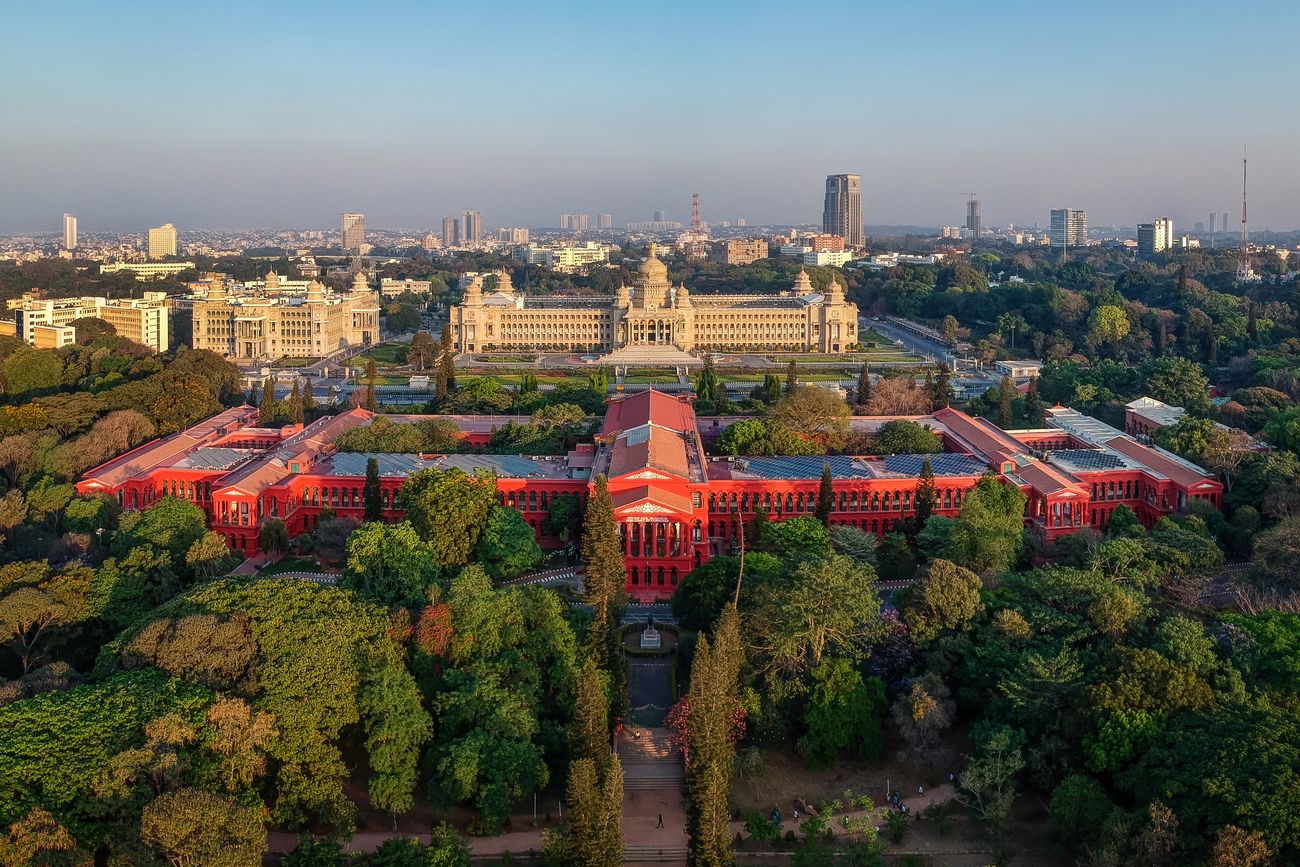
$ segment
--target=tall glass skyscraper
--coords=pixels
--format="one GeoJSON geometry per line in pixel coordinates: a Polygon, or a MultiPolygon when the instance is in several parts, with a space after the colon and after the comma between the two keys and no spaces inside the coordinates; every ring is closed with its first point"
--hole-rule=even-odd
{"type": "Polygon", "coordinates": [[[844,237],[846,245],[854,247],[863,247],[865,242],[864,223],[861,202],[861,176],[856,174],[828,175],[826,182],[823,222],[823,232],[844,237]]]}

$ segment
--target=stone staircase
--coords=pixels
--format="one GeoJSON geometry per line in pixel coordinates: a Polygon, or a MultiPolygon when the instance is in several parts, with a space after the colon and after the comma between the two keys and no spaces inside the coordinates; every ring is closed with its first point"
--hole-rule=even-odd
{"type": "Polygon", "coordinates": [[[669,790],[680,791],[684,780],[684,769],[681,755],[672,742],[672,736],[667,728],[642,727],[633,725],[620,734],[618,742],[618,752],[624,771],[624,791],[649,790],[669,790]]]}

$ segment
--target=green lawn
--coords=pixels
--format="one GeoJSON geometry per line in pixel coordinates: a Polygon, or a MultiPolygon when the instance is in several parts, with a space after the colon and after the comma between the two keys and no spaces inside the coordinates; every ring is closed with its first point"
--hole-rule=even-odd
{"type": "Polygon", "coordinates": [[[375,347],[353,358],[348,362],[349,366],[364,368],[369,360],[373,358],[379,366],[391,366],[403,364],[409,344],[403,343],[386,343],[375,347]]]}
{"type": "Polygon", "coordinates": [[[279,360],[276,364],[276,366],[287,368],[302,368],[307,367],[319,361],[319,358],[312,358],[308,357],[304,358],[292,358],[286,357],[279,360]]]}
{"type": "Polygon", "coordinates": [[[292,572],[318,572],[322,569],[317,561],[300,557],[288,556],[283,559],[260,570],[258,574],[262,576],[269,576],[292,572]]]}

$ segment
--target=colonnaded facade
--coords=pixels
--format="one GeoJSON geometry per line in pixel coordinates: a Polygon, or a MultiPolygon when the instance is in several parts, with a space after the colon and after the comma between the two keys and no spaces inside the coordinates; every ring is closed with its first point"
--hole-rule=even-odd
{"type": "MultiPolygon", "coordinates": [[[[823,466],[829,463],[834,481],[830,523],[850,525],[881,538],[915,513],[913,498],[925,455],[730,458],[708,456],[704,443],[722,428],[718,419],[696,418],[689,398],[650,391],[613,398],[597,438],[562,456],[370,454],[337,452],[333,444],[344,431],[371,423],[374,416],[361,408],[286,428],[258,428],[256,407],[232,408],[176,435],[148,443],[87,472],[77,484],[78,493],[110,496],[126,509],[142,509],[169,495],[188,499],[205,510],[212,526],[236,551],[257,554],[259,530],[268,519],[282,519],[293,537],[315,528],[323,509],[361,520],[367,460],[378,459],[384,519],[402,520],[397,494],[408,476],[424,468],[492,471],[501,504],[519,510],[545,548],[564,544],[542,532],[547,512],[559,496],[573,495],[584,505],[597,476],[606,476],[625,553],[628,593],[638,599],[671,595],[681,577],[712,556],[735,549],[743,523],[761,509],[774,521],[815,513],[823,466]]],[[[1146,527],[1200,499],[1220,508],[1223,485],[1203,469],[1076,411],[1059,406],[1046,411],[1043,429],[1009,431],[951,408],[913,419],[940,435],[945,452],[930,456],[937,493],[935,514],[956,517],[969,491],[989,472],[1026,493],[1025,527],[1047,542],[1087,528],[1104,529],[1116,507],[1129,506],[1146,527]]],[[[471,445],[482,446],[509,417],[439,417],[455,421],[471,445]]],[[[854,426],[868,430],[890,419],[859,416],[854,426]]],[[[384,416],[397,422],[429,417],[384,416]]]]}
{"type": "Polygon", "coordinates": [[[308,282],[305,292],[281,290],[279,277],[272,272],[256,290],[230,291],[222,274],[207,275],[205,292],[185,299],[192,312],[193,348],[210,350],[233,361],[260,361],[284,356],[301,357],[323,357],[345,347],[369,345],[380,342],[379,296],[367,285],[363,274],[357,274],[351,293],[327,292],[319,281],[308,282]]]}
{"type": "Polygon", "coordinates": [[[858,342],[858,308],[845,300],[843,288],[837,281],[824,293],[815,290],[808,275],[801,270],[791,290],[773,295],[691,295],[683,284],[671,285],[666,267],[651,246],[632,287],[620,287],[616,295],[581,298],[527,297],[515,291],[506,272],[499,273],[496,290],[485,293],[482,277],[474,277],[465,290],[461,304],[451,309],[451,327],[458,352],[486,352],[507,350],[609,352],[630,347],[670,347],[682,351],[786,351],[836,353],[854,350],[858,342]]]}

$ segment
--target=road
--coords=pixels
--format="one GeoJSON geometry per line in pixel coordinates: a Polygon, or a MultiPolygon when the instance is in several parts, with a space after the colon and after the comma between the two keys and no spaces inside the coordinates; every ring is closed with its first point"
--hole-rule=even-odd
{"type": "Polygon", "coordinates": [[[860,333],[872,328],[883,336],[892,340],[901,341],[906,348],[936,363],[940,361],[952,365],[958,358],[943,344],[920,337],[893,326],[883,320],[878,321],[863,316],[859,322],[860,333]]]}

